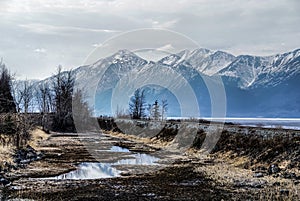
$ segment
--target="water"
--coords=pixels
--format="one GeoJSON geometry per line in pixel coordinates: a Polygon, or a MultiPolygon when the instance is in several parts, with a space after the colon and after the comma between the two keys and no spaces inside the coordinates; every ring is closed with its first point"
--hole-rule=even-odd
{"type": "Polygon", "coordinates": [[[158,165],[157,163],[159,159],[159,158],[147,154],[139,153],[131,153],[130,150],[116,146],[112,146],[110,150],[105,150],[108,151],[119,152],[130,153],[129,156],[131,158],[121,159],[114,163],[96,163],[86,162],[79,164],[76,170],[55,177],[45,178],[47,179],[64,180],[68,179],[73,180],[85,180],[94,179],[107,178],[118,177],[123,172],[119,170],[118,171],[118,166],[125,165],[158,165]]]}
{"type": "Polygon", "coordinates": [[[226,122],[230,122],[239,124],[245,126],[261,127],[270,128],[278,128],[291,129],[300,130],[300,119],[296,118],[226,118],[226,122]]]}
{"type": "Polygon", "coordinates": [[[115,165],[157,165],[157,160],[158,162],[159,158],[146,154],[142,154],[138,153],[133,155],[134,157],[135,158],[123,159],[122,159],[116,162],[115,165]]]}
{"type": "Polygon", "coordinates": [[[114,152],[118,152],[127,153],[131,151],[128,149],[117,146],[112,146],[110,150],[109,151],[114,152]]]}
{"type": "Polygon", "coordinates": [[[110,178],[120,176],[121,171],[119,171],[115,168],[112,167],[111,164],[105,163],[91,163],[85,162],[80,164],[77,168],[78,169],[73,171],[48,179],[64,180],[68,179],[73,180],[78,180],[87,179],[87,180],[91,179],[106,178],[110,178]]]}
{"type": "MultiPolygon", "coordinates": [[[[203,117],[202,119],[219,122],[229,122],[242,125],[243,126],[261,127],[270,128],[276,128],[291,129],[300,130],[300,118],[234,118],[230,117],[220,118],[207,118],[203,117]]],[[[187,117],[170,117],[167,119],[190,119],[187,117]]]]}

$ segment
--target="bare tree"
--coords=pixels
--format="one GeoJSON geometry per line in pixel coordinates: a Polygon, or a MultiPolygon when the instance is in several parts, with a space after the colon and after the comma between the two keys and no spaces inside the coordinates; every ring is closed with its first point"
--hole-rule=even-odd
{"type": "Polygon", "coordinates": [[[22,109],[22,111],[27,114],[29,111],[30,104],[31,105],[33,105],[34,99],[34,86],[32,81],[26,80],[24,81],[15,81],[13,85],[12,90],[13,95],[15,104],[16,104],[17,112],[20,113],[22,109]]]}
{"type": "Polygon", "coordinates": [[[38,110],[39,110],[42,115],[42,120],[41,122],[43,130],[47,132],[52,128],[52,125],[50,124],[51,120],[51,118],[48,114],[54,111],[53,95],[51,88],[50,89],[49,84],[45,83],[40,83],[36,89],[35,96],[38,110]]]}
{"type": "Polygon", "coordinates": [[[48,113],[52,111],[53,111],[52,102],[52,97],[51,90],[48,84],[44,83],[42,83],[38,88],[36,92],[36,96],[37,102],[39,106],[39,111],[44,114],[48,113]]]}
{"type": "Polygon", "coordinates": [[[64,130],[75,131],[75,128],[72,116],[72,98],[75,79],[74,78],[73,73],[70,69],[70,71],[62,72],[62,70],[61,66],[59,66],[57,72],[57,73],[54,78],[53,84],[54,100],[55,106],[55,110],[54,129],[59,130],[64,130]]]}
{"type": "Polygon", "coordinates": [[[23,105],[24,109],[24,113],[27,114],[29,109],[29,106],[32,101],[34,96],[33,89],[33,83],[27,80],[24,83],[24,85],[22,89],[20,89],[20,95],[22,98],[23,105]]]}
{"type": "Polygon", "coordinates": [[[92,111],[89,106],[87,102],[86,100],[85,102],[84,92],[81,91],[81,90],[77,90],[74,92],[72,106],[73,108],[72,113],[74,121],[76,124],[76,131],[79,132],[85,132],[88,130],[92,129],[94,126],[95,125],[92,118],[92,111]]]}
{"type": "Polygon", "coordinates": [[[137,89],[134,93],[134,95],[130,100],[129,107],[129,111],[132,118],[133,119],[140,119],[145,117],[145,94],[144,90],[137,89]]]}
{"type": "Polygon", "coordinates": [[[21,112],[22,104],[21,106],[23,98],[21,92],[20,94],[20,90],[22,87],[22,82],[18,81],[14,81],[12,85],[12,92],[14,100],[16,107],[16,112],[19,113],[21,112]]]}

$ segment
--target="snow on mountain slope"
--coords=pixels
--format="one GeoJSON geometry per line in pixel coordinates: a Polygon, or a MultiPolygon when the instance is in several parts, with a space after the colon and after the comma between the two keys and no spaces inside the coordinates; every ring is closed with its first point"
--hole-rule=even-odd
{"type": "Polygon", "coordinates": [[[273,86],[273,87],[279,84],[297,74],[300,73],[300,49],[294,51],[286,53],[273,56],[261,57],[246,55],[238,56],[237,59],[230,64],[219,72],[218,75],[230,78],[231,80],[235,79],[239,87],[243,89],[264,87],[273,86]]]}
{"type": "MultiPolygon", "coordinates": [[[[282,81],[300,73],[300,48],[291,52],[265,57],[242,55],[236,57],[228,53],[221,51],[213,51],[201,48],[192,51],[188,50],[184,50],[176,54],[172,54],[163,58],[157,62],[148,62],[135,54],[127,50],[121,50],[111,56],[106,58],[102,58],[93,64],[82,66],[74,70],[74,73],[79,84],[94,89],[98,87],[105,89],[125,74],[135,69],[141,69],[146,65],[160,65],[173,68],[177,68],[182,65],[190,69],[194,69],[201,73],[209,76],[216,75],[223,76],[236,81],[238,87],[245,89],[263,86],[274,86],[281,83],[282,81]],[[100,83],[97,82],[101,79],[100,83]]],[[[49,78],[42,82],[50,82],[52,78],[49,78]]]]}
{"type": "Polygon", "coordinates": [[[213,75],[217,73],[221,70],[226,67],[232,62],[235,60],[235,56],[232,55],[225,52],[219,51],[214,51],[216,52],[206,49],[202,48],[191,51],[189,50],[184,50],[176,54],[173,54],[166,57],[160,60],[159,62],[167,65],[176,66],[184,62],[186,66],[188,62],[194,69],[195,69],[204,74],[209,75],[213,75]]]}
{"type": "Polygon", "coordinates": [[[182,60],[180,59],[182,58],[178,55],[176,54],[172,54],[168,56],[163,58],[157,62],[159,63],[167,65],[174,66],[178,65],[178,61],[182,60]]]}
{"type": "Polygon", "coordinates": [[[270,64],[270,58],[266,57],[260,57],[245,55],[241,55],[243,56],[238,56],[237,59],[230,64],[225,68],[221,70],[218,74],[222,76],[226,76],[231,77],[237,79],[238,85],[241,88],[247,88],[251,86],[256,80],[259,75],[263,70],[264,68],[270,64]]]}
{"type": "MultiPolygon", "coordinates": [[[[120,51],[110,57],[106,59],[108,61],[106,65],[106,69],[103,73],[102,77],[99,77],[100,81],[98,84],[98,90],[105,90],[109,88],[117,82],[121,77],[135,69],[139,69],[146,65],[148,62],[145,60],[139,57],[133,53],[127,50],[120,50],[120,51]]],[[[99,71],[103,71],[102,67],[99,71]]]]}
{"type": "Polygon", "coordinates": [[[207,49],[201,48],[199,49],[197,49],[191,52],[186,60],[197,70],[202,73],[207,66],[207,58],[213,54],[213,51],[207,49]]]}
{"type": "MultiPolygon", "coordinates": [[[[97,110],[99,114],[109,114],[111,109],[112,104],[111,100],[113,91],[117,85],[122,79],[130,74],[130,81],[137,82],[136,85],[154,81],[157,79],[162,81],[171,79],[174,81],[166,88],[177,90],[181,90],[186,80],[194,91],[199,102],[199,107],[204,114],[210,115],[210,104],[209,95],[202,78],[217,75],[222,77],[226,91],[228,106],[228,112],[231,116],[240,115],[251,116],[260,115],[278,116],[285,113],[286,116],[299,116],[299,90],[296,90],[299,84],[300,70],[300,49],[295,50],[287,53],[264,57],[247,55],[241,55],[236,57],[228,53],[220,51],[213,51],[202,48],[191,51],[184,50],[176,54],[173,54],[163,58],[157,62],[149,62],[133,53],[127,50],[121,50],[110,56],[99,60],[93,64],[83,66],[76,68],[73,72],[76,77],[76,87],[84,89],[89,104],[97,110]],[[139,75],[147,75],[142,80],[139,75]],[[274,111],[282,111],[280,112],[275,114],[274,111]]],[[[52,85],[53,76],[41,81],[36,81],[36,86],[46,83],[52,85]]],[[[158,94],[163,94],[163,89],[157,89],[154,94],[148,86],[149,95],[158,94]]],[[[132,90],[135,86],[127,86],[124,90],[128,91],[132,90]]],[[[168,95],[167,99],[172,100],[172,96],[168,95]]],[[[185,94],[184,90],[177,94],[185,94]]],[[[178,111],[173,111],[174,114],[178,114],[178,111]]]]}
{"type": "Polygon", "coordinates": [[[232,55],[225,52],[219,51],[217,51],[205,59],[205,63],[207,63],[206,67],[204,68],[203,73],[209,75],[213,75],[217,73],[221,70],[226,67],[236,59],[236,57],[232,55]]]}
{"type": "Polygon", "coordinates": [[[275,55],[272,60],[270,65],[263,69],[259,76],[259,78],[256,82],[254,86],[256,87],[263,86],[275,86],[292,77],[300,73],[300,49],[297,49],[297,50],[290,52],[282,54],[275,55]]]}
{"type": "Polygon", "coordinates": [[[262,57],[262,56],[241,55],[236,57],[228,53],[221,51],[213,51],[201,48],[192,51],[184,50],[176,54],[173,54],[161,59],[159,63],[171,66],[175,68],[182,64],[186,66],[190,65],[191,67],[208,76],[217,75],[228,78],[230,80],[234,80],[239,88],[243,89],[247,89],[261,87],[275,86],[292,77],[300,72],[300,48],[291,52],[269,56],[262,57]]]}

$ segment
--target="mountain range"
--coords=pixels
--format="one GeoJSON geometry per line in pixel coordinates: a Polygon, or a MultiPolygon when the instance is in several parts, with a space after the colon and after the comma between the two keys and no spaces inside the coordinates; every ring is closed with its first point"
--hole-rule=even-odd
{"type": "MultiPolygon", "coordinates": [[[[155,62],[146,60],[127,50],[121,50],[110,56],[99,60],[93,64],[79,67],[74,72],[78,84],[87,91],[88,102],[95,107],[96,114],[113,114],[117,105],[126,111],[128,107],[128,101],[134,90],[139,87],[145,89],[147,102],[152,104],[156,100],[168,99],[168,116],[197,115],[194,108],[198,107],[200,111],[200,116],[210,117],[212,113],[212,101],[218,101],[226,106],[226,116],[231,117],[291,117],[296,118],[300,117],[300,68],[300,49],[281,54],[266,56],[241,55],[237,56],[221,51],[214,51],[201,48],[192,51],[184,50],[175,54],[171,54],[155,62]],[[210,88],[219,88],[224,86],[226,97],[212,100],[211,93],[220,93],[210,91],[210,88]],[[194,98],[197,102],[195,106],[194,98]],[[221,84],[218,79],[222,80],[221,84]],[[207,86],[209,82],[211,86],[207,86]]],[[[48,78],[41,83],[52,79],[48,78]]]]}

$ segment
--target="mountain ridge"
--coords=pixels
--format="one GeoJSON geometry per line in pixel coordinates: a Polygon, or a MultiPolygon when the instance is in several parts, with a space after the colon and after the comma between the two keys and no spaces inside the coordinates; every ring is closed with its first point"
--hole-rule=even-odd
{"type": "MultiPolygon", "coordinates": [[[[300,84],[300,49],[295,50],[281,54],[266,56],[240,55],[236,56],[223,51],[213,51],[202,48],[192,50],[183,50],[175,54],[171,54],[162,58],[158,62],[148,61],[128,50],[120,50],[110,56],[100,59],[92,64],[78,67],[73,71],[77,81],[83,88],[88,90],[89,103],[94,106],[98,114],[106,113],[112,115],[111,106],[112,93],[118,82],[131,73],[131,79],[137,80],[139,74],[148,73],[144,80],[152,81],[150,78],[152,74],[156,75],[155,70],[161,71],[161,75],[166,76],[166,78],[174,72],[182,77],[189,83],[195,94],[198,100],[203,116],[209,116],[211,108],[210,95],[205,84],[205,78],[218,76],[222,78],[227,98],[227,110],[229,116],[243,116],[248,117],[257,116],[280,117],[281,114],[288,117],[300,117],[299,104],[300,94],[297,88],[300,84]]],[[[161,94],[154,98],[161,99],[162,94],[168,89],[163,89],[154,91],[146,87],[150,96],[154,94],[161,94]]],[[[178,89],[184,84],[183,80],[172,83],[169,87],[173,89],[178,89]]],[[[173,105],[179,106],[173,96],[168,95],[173,105]]],[[[174,110],[170,112],[176,115],[181,115],[174,110]]],[[[128,86],[128,90],[130,90],[134,86],[128,86]]],[[[45,80],[50,81],[51,77],[45,80]]],[[[154,101],[153,97],[150,101],[154,101]]],[[[38,82],[40,84],[43,80],[38,82]]]]}

